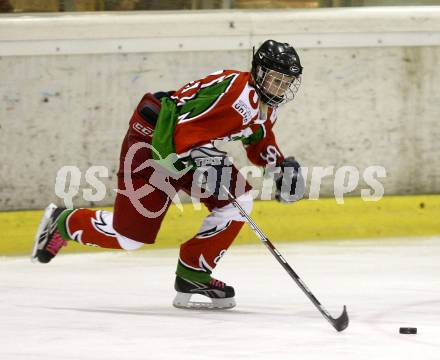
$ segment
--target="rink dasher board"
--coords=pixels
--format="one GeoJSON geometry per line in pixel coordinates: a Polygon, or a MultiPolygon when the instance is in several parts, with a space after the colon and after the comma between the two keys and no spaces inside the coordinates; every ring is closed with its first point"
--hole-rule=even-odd
{"type": "MultiPolygon", "coordinates": [[[[386,196],[378,201],[365,201],[357,197],[346,197],[343,204],[337,204],[335,199],[303,200],[294,204],[286,205],[273,201],[255,201],[251,216],[269,238],[290,242],[339,239],[358,239],[396,237],[431,236],[440,234],[440,195],[419,195],[415,196],[386,196]]],[[[43,211],[22,211],[0,212],[0,255],[24,255],[30,253],[34,237],[43,211]]],[[[182,213],[174,204],[170,207],[154,245],[145,245],[149,250],[159,248],[175,248],[193,236],[198,230],[208,212],[204,207],[196,211],[190,203],[184,204],[182,213]]],[[[234,244],[254,244],[258,242],[253,233],[248,227],[244,227],[234,244]]],[[[63,253],[91,251],[103,251],[94,247],[82,246],[73,242],[63,249],[63,253]]],[[[110,212],[112,208],[104,208],[110,212]]]]}

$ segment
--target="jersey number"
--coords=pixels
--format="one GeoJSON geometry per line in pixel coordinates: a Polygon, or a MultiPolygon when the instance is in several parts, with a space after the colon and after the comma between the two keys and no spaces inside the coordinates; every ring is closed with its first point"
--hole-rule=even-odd
{"type": "Polygon", "coordinates": [[[266,154],[262,153],[260,155],[263,160],[265,160],[268,165],[275,165],[279,156],[281,156],[280,152],[279,152],[275,146],[271,145],[268,145],[266,149],[266,154]]]}

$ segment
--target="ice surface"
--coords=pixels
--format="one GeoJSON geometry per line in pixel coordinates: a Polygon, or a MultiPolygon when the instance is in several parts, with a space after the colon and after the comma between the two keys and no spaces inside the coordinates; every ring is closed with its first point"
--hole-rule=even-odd
{"type": "Polygon", "coordinates": [[[31,264],[28,258],[0,258],[0,360],[27,359],[106,359],[318,359],[323,360],[440,359],[440,238],[316,242],[297,244],[275,243],[290,264],[320,301],[334,317],[339,316],[345,303],[348,308],[351,324],[343,333],[337,333],[315,308],[262,244],[233,247],[223,259],[215,276],[235,286],[237,307],[223,312],[179,310],[172,307],[174,273],[178,249],[113,253],[60,255],[50,264],[31,264]],[[398,332],[400,326],[418,327],[419,335],[403,335],[398,332]]]}

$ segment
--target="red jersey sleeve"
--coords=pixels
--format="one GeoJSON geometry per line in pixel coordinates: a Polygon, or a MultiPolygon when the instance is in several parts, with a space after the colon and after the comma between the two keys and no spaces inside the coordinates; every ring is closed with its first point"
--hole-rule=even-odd
{"type": "Polygon", "coordinates": [[[272,129],[273,123],[269,120],[262,124],[261,125],[261,129],[257,131],[262,131],[262,138],[257,142],[253,144],[245,145],[245,147],[248,159],[255,165],[264,167],[265,165],[278,166],[284,159],[284,157],[276,142],[275,136],[272,129]]]}

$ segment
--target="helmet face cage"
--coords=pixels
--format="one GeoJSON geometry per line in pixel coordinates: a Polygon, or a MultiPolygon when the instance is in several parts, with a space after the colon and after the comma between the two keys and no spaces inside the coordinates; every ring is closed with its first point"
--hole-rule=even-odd
{"type": "Polygon", "coordinates": [[[255,77],[256,87],[259,91],[263,102],[272,107],[275,107],[293,100],[298,90],[301,83],[301,76],[291,76],[275,70],[270,69],[262,65],[256,65],[255,77]]]}

